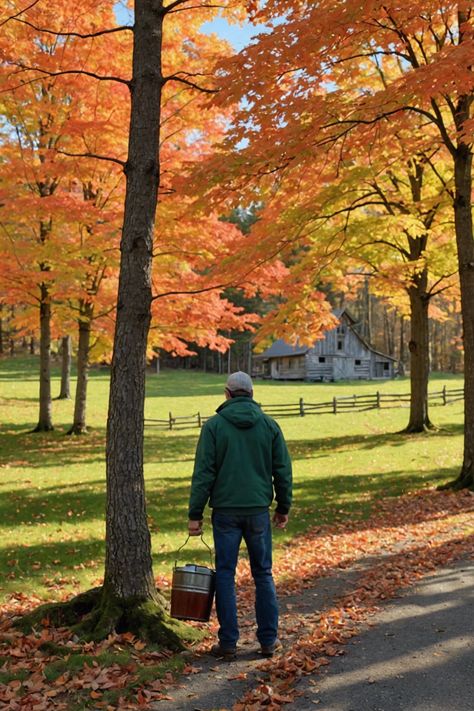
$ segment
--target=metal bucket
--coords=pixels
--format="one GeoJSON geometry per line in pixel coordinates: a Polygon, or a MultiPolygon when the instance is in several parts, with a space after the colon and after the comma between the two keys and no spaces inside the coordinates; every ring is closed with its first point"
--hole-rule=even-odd
{"type": "MultiPolygon", "coordinates": [[[[173,571],[171,594],[171,616],[178,619],[201,621],[205,622],[209,621],[214,596],[215,582],[215,572],[212,568],[188,563],[184,566],[177,567],[176,561],[173,571]]],[[[201,535],[201,540],[209,550],[212,566],[212,551],[201,535]]],[[[178,553],[186,544],[189,539],[189,535],[184,544],[178,549],[178,553]]]]}
{"type": "Polygon", "coordinates": [[[173,571],[171,595],[171,616],[178,619],[201,621],[207,622],[209,620],[213,602],[215,582],[215,571],[206,567],[187,563],[185,566],[175,567],[173,571]]]}

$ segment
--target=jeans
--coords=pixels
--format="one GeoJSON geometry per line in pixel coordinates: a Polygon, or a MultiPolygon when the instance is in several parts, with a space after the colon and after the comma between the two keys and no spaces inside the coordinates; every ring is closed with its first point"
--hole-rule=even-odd
{"type": "Polygon", "coordinates": [[[272,575],[272,537],[269,511],[253,515],[228,514],[215,510],[212,515],[212,519],[216,561],[216,610],[220,627],[218,635],[221,648],[234,648],[239,638],[235,585],[235,574],[241,540],[245,540],[249,556],[251,571],[255,585],[255,608],[257,624],[257,638],[261,645],[267,646],[273,644],[277,638],[278,620],[278,609],[275,586],[272,575]]]}

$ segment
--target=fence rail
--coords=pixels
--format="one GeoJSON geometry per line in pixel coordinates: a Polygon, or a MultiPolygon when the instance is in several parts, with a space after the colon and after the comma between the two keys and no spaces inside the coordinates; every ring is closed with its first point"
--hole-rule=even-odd
{"type": "MultiPolygon", "coordinates": [[[[315,403],[307,402],[302,398],[296,403],[261,405],[263,411],[273,417],[278,418],[312,415],[315,414],[337,414],[352,411],[365,411],[384,408],[409,406],[410,400],[410,393],[389,394],[377,393],[334,397],[330,401],[315,403]]],[[[204,416],[199,412],[186,416],[174,416],[169,412],[168,419],[145,418],[145,427],[151,427],[162,430],[178,430],[194,428],[200,428],[210,416],[204,416]]],[[[464,395],[464,388],[458,388],[449,390],[445,385],[441,390],[428,393],[428,398],[430,405],[448,405],[463,399],[464,395]]]]}

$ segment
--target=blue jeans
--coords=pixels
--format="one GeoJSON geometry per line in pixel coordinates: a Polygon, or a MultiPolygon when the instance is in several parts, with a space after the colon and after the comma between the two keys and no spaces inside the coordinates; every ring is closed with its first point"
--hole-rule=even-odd
{"type": "Polygon", "coordinates": [[[234,648],[239,638],[235,585],[235,574],[240,544],[243,537],[247,547],[256,595],[255,606],[257,625],[257,638],[261,645],[267,646],[273,644],[277,637],[278,621],[278,609],[275,586],[272,575],[272,537],[269,511],[254,515],[237,515],[214,511],[212,517],[216,562],[216,610],[220,627],[218,635],[222,648],[234,648]]]}

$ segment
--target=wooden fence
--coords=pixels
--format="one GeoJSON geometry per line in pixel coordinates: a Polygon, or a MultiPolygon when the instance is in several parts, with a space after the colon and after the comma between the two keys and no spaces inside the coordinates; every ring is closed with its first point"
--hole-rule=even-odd
{"type": "MultiPolygon", "coordinates": [[[[338,414],[351,411],[366,411],[374,409],[409,406],[410,400],[410,393],[392,394],[377,393],[334,397],[330,401],[317,403],[306,402],[302,397],[298,403],[283,404],[261,405],[263,411],[276,419],[287,417],[303,416],[319,414],[338,414]]],[[[173,416],[170,411],[167,419],[159,419],[145,418],[145,426],[165,430],[176,430],[194,428],[201,428],[203,424],[211,416],[203,416],[200,412],[186,416],[173,416]]],[[[428,400],[430,405],[447,405],[463,399],[464,395],[463,388],[449,390],[445,385],[442,390],[428,393],[428,400]]]]}

